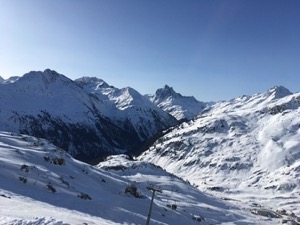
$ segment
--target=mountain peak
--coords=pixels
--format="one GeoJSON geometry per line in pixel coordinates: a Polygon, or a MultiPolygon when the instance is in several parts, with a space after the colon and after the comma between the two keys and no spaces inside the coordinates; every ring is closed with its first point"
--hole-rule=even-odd
{"type": "Polygon", "coordinates": [[[5,79],[0,76],[0,82],[1,84],[4,80],[5,79]]]}
{"type": "Polygon", "coordinates": [[[34,86],[34,84],[41,87],[45,85],[47,88],[48,86],[49,85],[57,82],[68,83],[73,81],[71,80],[65,76],[56,72],[56,71],[48,69],[47,69],[43,71],[32,71],[23,75],[23,76],[18,79],[21,84],[19,85],[34,86]]]}
{"type": "Polygon", "coordinates": [[[164,89],[167,90],[174,91],[172,87],[171,87],[166,84],[165,83],[164,89]]]}
{"type": "Polygon", "coordinates": [[[292,94],[294,93],[291,92],[286,88],[282,86],[275,86],[271,88],[267,91],[269,94],[274,96],[274,100],[275,99],[281,98],[292,94]]]}
{"type": "Polygon", "coordinates": [[[160,100],[167,99],[169,97],[181,97],[181,94],[178,93],[173,90],[173,88],[167,85],[164,86],[164,87],[157,90],[155,94],[157,99],[162,99],[160,100]]]}
{"type": "Polygon", "coordinates": [[[156,91],[155,95],[151,96],[149,96],[150,101],[151,101],[159,107],[173,116],[179,121],[189,120],[193,118],[199,114],[206,106],[206,104],[202,102],[200,102],[192,96],[183,96],[179,93],[175,92],[171,86],[165,85],[164,88],[161,88],[156,91]]]}
{"type": "Polygon", "coordinates": [[[60,74],[53,70],[47,69],[43,71],[31,71],[28,73],[24,74],[21,78],[22,79],[32,79],[41,78],[45,80],[52,81],[63,75],[60,74]]]}
{"type": "Polygon", "coordinates": [[[59,74],[54,70],[52,70],[48,68],[43,71],[44,74],[55,75],[57,76],[59,74]]]}

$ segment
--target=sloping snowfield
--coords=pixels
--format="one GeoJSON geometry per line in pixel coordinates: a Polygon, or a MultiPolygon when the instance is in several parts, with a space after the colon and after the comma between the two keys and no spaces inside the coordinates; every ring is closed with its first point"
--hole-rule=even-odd
{"type": "Polygon", "coordinates": [[[65,152],[42,139],[22,135],[0,132],[0,224],[13,225],[33,225],[47,224],[51,225],[74,224],[88,225],[97,224],[145,224],[152,194],[147,188],[150,184],[162,189],[162,193],[156,193],[151,218],[150,224],[169,224],[173,225],[194,224],[277,224],[283,219],[259,216],[250,212],[250,208],[235,202],[225,201],[203,193],[188,183],[168,173],[159,167],[143,162],[133,161],[124,156],[114,156],[95,167],[85,164],[74,159],[65,152]],[[126,188],[131,188],[136,188],[134,193],[130,192],[125,193],[126,188]]]}
{"type": "Polygon", "coordinates": [[[194,120],[180,125],[154,143],[154,145],[138,159],[153,163],[180,177],[189,181],[200,190],[218,197],[250,206],[257,206],[262,210],[269,210],[276,211],[281,214],[296,215],[293,219],[299,223],[300,209],[300,93],[293,94],[283,87],[275,87],[265,93],[237,98],[227,102],[218,103],[194,120]]]}

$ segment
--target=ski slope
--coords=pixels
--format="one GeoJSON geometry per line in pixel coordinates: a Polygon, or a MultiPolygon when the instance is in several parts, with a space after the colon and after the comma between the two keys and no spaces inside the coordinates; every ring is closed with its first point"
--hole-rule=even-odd
{"type": "Polygon", "coordinates": [[[249,208],[202,193],[196,188],[179,178],[166,172],[161,168],[145,162],[134,161],[122,155],[109,157],[106,161],[94,167],[73,159],[70,155],[45,140],[23,135],[19,135],[0,131],[0,224],[13,225],[32,225],[49,224],[53,225],[72,224],[145,224],[150,203],[151,193],[146,187],[150,185],[156,185],[162,189],[162,193],[156,193],[150,224],[170,224],[174,225],[193,224],[275,224],[281,220],[272,218],[258,216],[250,212],[249,208]],[[133,185],[137,188],[138,198],[129,193],[125,193],[125,188],[133,185]],[[176,205],[176,209],[172,209],[172,205],[176,205]]]}

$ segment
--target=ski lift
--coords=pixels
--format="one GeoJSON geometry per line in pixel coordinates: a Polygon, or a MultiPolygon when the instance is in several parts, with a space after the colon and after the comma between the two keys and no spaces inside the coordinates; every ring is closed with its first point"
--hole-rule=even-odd
{"type": "Polygon", "coordinates": [[[172,209],[175,210],[177,209],[177,204],[175,200],[175,203],[169,204],[171,203],[167,203],[167,207],[172,209]]]}
{"type": "Polygon", "coordinates": [[[146,225],[149,225],[150,221],[151,214],[153,202],[154,198],[155,192],[159,192],[162,193],[162,189],[159,187],[152,184],[151,184],[146,187],[146,188],[151,191],[152,191],[152,195],[150,205],[148,214],[146,222],[146,225]]]}
{"type": "Polygon", "coordinates": [[[146,187],[146,188],[151,191],[156,191],[162,193],[162,189],[159,187],[155,185],[151,184],[146,187]]]}

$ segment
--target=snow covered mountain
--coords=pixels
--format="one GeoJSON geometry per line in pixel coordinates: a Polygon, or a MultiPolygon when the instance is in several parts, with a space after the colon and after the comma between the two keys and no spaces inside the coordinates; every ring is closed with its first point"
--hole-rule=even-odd
{"type": "Polygon", "coordinates": [[[143,154],[138,159],[150,162],[160,166],[168,171],[189,181],[201,190],[223,198],[241,202],[251,202],[261,206],[270,207],[286,212],[291,211],[300,216],[300,93],[292,93],[280,85],[265,92],[251,96],[244,96],[228,101],[220,102],[213,105],[192,121],[183,123],[159,139],[143,154]]]}
{"type": "Polygon", "coordinates": [[[89,86],[94,84],[91,78],[91,83],[84,83],[87,85],[83,87],[79,81],[75,82],[64,76],[54,71],[48,69],[43,72],[30,72],[21,77],[14,77],[0,83],[0,130],[28,134],[38,137],[44,137],[51,141],[56,145],[66,150],[74,156],[82,160],[88,160],[98,158],[109,154],[130,153],[140,148],[144,141],[160,131],[179,123],[171,116],[152,104],[149,100],[149,107],[145,99],[132,89],[113,89],[112,94],[111,101],[105,100],[106,96],[99,94],[97,95],[87,90],[89,86]]]}
{"type": "MultiPolygon", "coordinates": [[[[73,159],[69,154],[45,140],[24,135],[19,135],[0,131],[0,224],[4,225],[42,225],[46,224],[53,225],[74,225],[85,224],[94,225],[99,224],[104,225],[127,224],[145,224],[152,194],[146,187],[162,188],[162,193],[156,192],[152,210],[150,224],[170,225],[195,224],[277,224],[282,219],[276,218],[259,217],[251,213],[249,208],[242,208],[233,203],[215,198],[202,193],[184,181],[149,163],[133,161],[124,156],[118,156],[110,157],[107,162],[100,163],[97,168],[73,159]]],[[[263,211],[275,216],[279,215],[271,211],[263,211]]]]}
{"type": "Polygon", "coordinates": [[[151,102],[152,102],[165,111],[169,113],[174,116],[177,120],[182,121],[187,121],[192,119],[200,113],[203,109],[207,107],[208,103],[201,102],[197,100],[193,97],[192,96],[186,97],[188,96],[183,96],[180,94],[174,91],[172,87],[167,86],[166,84],[163,88],[158,89],[154,95],[148,95],[149,98],[151,102]]]}
{"type": "Polygon", "coordinates": [[[151,184],[161,187],[163,192],[157,193],[152,216],[151,224],[273,224],[279,223],[300,224],[300,135],[300,93],[293,93],[281,86],[276,86],[263,93],[238,98],[213,104],[201,103],[191,97],[183,97],[168,86],[158,90],[154,96],[143,96],[130,87],[120,89],[110,86],[101,79],[84,77],[75,81],[48,69],[43,72],[31,72],[21,77],[14,77],[0,82],[0,129],[9,132],[0,132],[0,224],[12,225],[21,224],[144,224],[148,210],[151,194],[146,188],[151,184]],[[124,155],[112,156],[95,167],[87,165],[72,158],[64,149],[81,160],[87,160],[110,154],[137,153],[146,142],[164,134],[144,153],[135,161],[124,155]],[[52,144],[45,140],[24,135],[18,135],[10,132],[27,134],[48,139],[52,144]],[[178,122],[174,117],[184,122],[177,126],[178,122]]]}
{"type": "Polygon", "coordinates": [[[142,140],[145,140],[155,135],[159,131],[161,131],[178,124],[178,121],[169,114],[150,102],[149,99],[130,87],[120,89],[110,86],[101,79],[85,77],[75,80],[75,81],[87,91],[98,99],[104,104],[99,109],[105,116],[110,118],[117,125],[133,133],[142,140]],[[106,110],[102,110],[104,105],[106,110]]]}

